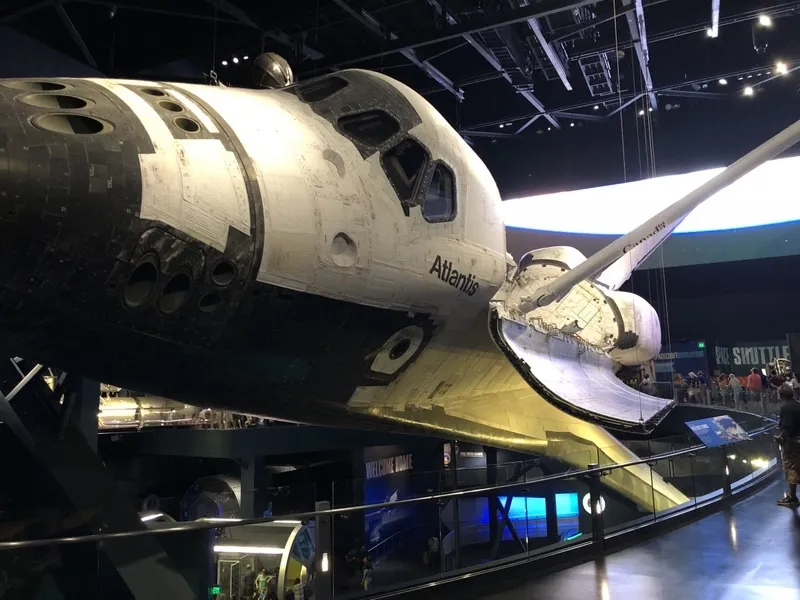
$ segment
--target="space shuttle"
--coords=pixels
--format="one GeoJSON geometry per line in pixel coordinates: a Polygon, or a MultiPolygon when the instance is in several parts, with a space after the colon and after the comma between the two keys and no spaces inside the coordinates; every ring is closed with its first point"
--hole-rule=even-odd
{"type": "MultiPolygon", "coordinates": [[[[797,123],[698,189],[588,259],[571,247],[534,249],[517,264],[507,252],[498,189],[487,167],[448,122],[418,93],[380,72],[346,70],[263,90],[134,80],[54,78],[0,80],[0,341],[6,353],[111,384],[196,405],[315,424],[420,432],[556,457],[575,467],[636,459],[614,433],[648,434],[673,404],[626,387],[615,375],[616,367],[649,362],[660,350],[659,317],[643,298],[618,290],[635,267],[659,246],[690,211],[715,192],[794,143],[800,134],[797,123]]],[[[642,465],[613,472],[608,483],[651,509],[668,508],[686,499],[642,465]]]]}

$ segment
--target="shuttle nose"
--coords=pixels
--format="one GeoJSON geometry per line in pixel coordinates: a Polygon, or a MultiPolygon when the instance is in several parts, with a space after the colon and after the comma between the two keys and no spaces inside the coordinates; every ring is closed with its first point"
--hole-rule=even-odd
{"type": "Polygon", "coordinates": [[[87,80],[25,80],[0,80],[0,300],[0,316],[7,328],[21,321],[20,313],[34,312],[36,321],[82,306],[91,309],[108,291],[105,286],[117,260],[124,259],[129,240],[126,231],[137,213],[140,185],[135,123],[99,85],[87,80]]]}
{"type": "MultiPolygon", "coordinates": [[[[92,334],[89,343],[123,332],[136,341],[157,339],[197,346],[217,340],[238,310],[257,265],[253,231],[230,230],[222,248],[202,241],[195,235],[210,219],[196,223],[188,216],[184,228],[162,219],[159,211],[184,206],[184,197],[206,199],[208,211],[218,210],[217,197],[198,184],[208,167],[203,161],[202,149],[228,142],[221,132],[200,132],[200,126],[184,116],[174,117],[175,111],[186,112],[160,83],[77,79],[0,80],[0,344],[52,341],[56,336],[65,348],[76,335],[92,334]],[[143,215],[143,188],[151,202],[149,213],[143,215]],[[188,142],[201,141],[193,154],[186,151],[188,142]],[[172,164],[187,168],[184,172],[167,169],[172,164]],[[167,140],[150,134],[164,129],[167,140]],[[196,128],[183,127],[185,121],[196,128]]],[[[233,167],[226,161],[217,173],[228,174],[233,167]]]]}

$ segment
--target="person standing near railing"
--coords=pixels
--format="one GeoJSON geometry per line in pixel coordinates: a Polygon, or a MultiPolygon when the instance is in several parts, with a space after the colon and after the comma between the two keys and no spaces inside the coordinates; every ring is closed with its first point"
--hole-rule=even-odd
{"type": "MultiPolygon", "coordinates": [[[[759,401],[762,387],[762,380],[761,375],[756,368],[752,368],[750,373],[747,378],[747,391],[751,394],[754,401],[759,401]]],[[[745,407],[746,409],[747,395],[745,395],[745,407]]]]}
{"type": "MultiPolygon", "coordinates": [[[[741,392],[742,388],[741,383],[736,375],[730,374],[728,377],[728,386],[731,392],[733,399],[734,408],[738,407],[737,406],[741,396],[741,392]]],[[[745,403],[746,406],[746,400],[745,403]]]]}
{"type": "Polygon", "coordinates": [[[800,404],[794,398],[794,393],[790,384],[783,383],[778,390],[778,394],[781,400],[781,406],[779,420],[779,434],[777,438],[780,445],[783,468],[788,485],[788,493],[776,503],[779,505],[794,508],[800,505],[796,492],[797,486],[800,481],[800,404]]]}

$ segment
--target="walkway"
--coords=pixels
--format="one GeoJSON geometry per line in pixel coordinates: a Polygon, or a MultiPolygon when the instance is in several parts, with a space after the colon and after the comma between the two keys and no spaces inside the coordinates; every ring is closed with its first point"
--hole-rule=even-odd
{"type": "Polygon", "coordinates": [[[516,576],[504,582],[502,573],[498,573],[492,581],[481,581],[469,600],[634,600],[740,600],[761,599],[800,600],[800,512],[776,506],[775,502],[782,494],[782,482],[777,482],[725,511],[712,515],[674,531],[598,560],[532,581],[524,581],[516,576]]]}

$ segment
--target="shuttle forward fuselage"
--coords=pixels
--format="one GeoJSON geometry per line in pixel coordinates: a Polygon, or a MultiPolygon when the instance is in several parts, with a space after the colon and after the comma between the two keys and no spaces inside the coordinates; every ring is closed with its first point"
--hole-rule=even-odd
{"type": "Polygon", "coordinates": [[[0,298],[7,351],[107,381],[200,404],[209,404],[294,419],[330,422],[360,386],[389,386],[444,327],[482,312],[506,277],[505,237],[495,182],[475,153],[427,102],[399,82],[368,71],[345,71],[286,89],[260,91],[136,81],[89,79],[0,81],[0,125],[7,157],[0,164],[0,188],[3,192],[0,232],[4,241],[0,298]]]}

